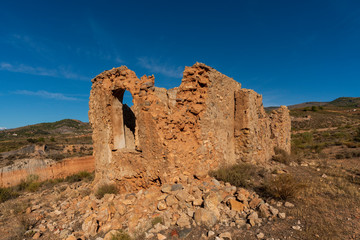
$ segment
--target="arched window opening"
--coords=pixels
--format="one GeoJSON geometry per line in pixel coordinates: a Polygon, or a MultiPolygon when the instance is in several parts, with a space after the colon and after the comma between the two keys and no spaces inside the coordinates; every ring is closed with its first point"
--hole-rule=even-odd
{"type": "Polygon", "coordinates": [[[112,112],[112,119],[113,139],[114,151],[122,149],[131,149],[131,150],[135,149],[135,136],[136,118],[132,108],[127,105],[132,103],[132,98],[131,93],[123,89],[118,89],[113,91],[112,112]]]}
{"type": "Polygon", "coordinates": [[[133,99],[131,93],[128,91],[126,89],[123,95],[123,101],[122,101],[124,105],[128,105],[126,106],[131,107],[133,106],[133,99]]]}

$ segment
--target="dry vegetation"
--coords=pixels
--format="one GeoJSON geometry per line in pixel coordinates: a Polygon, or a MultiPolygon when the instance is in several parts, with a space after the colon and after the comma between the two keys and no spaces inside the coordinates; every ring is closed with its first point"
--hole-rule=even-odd
{"type": "Polygon", "coordinates": [[[16,186],[12,187],[4,188],[0,188],[0,203],[4,202],[8,200],[13,199],[27,192],[32,192],[41,191],[47,188],[52,188],[56,184],[65,182],[67,183],[71,183],[83,181],[91,182],[94,178],[94,173],[89,173],[84,171],[73,175],[68,176],[65,178],[50,179],[45,181],[38,181],[39,176],[35,175],[29,175],[26,180],[22,180],[20,184],[16,186]]]}
{"type": "Polygon", "coordinates": [[[104,184],[100,186],[99,186],[96,191],[95,196],[99,199],[103,198],[105,194],[116,194],[118,193],[118,189],[117,189],[116,185],[112,184],[104,184]]]}

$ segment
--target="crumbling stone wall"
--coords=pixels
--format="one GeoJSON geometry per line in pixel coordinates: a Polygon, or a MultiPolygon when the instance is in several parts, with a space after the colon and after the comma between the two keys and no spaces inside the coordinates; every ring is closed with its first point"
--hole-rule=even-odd
{"type": "Polygon", "coordinates": [[[124,66],[103,72],[92,80],[93,84],[91,92],[89,117],[93,130],[94,151],[96,166],[96,175],[95,182],[115,182],[125,190],[129,190],[170,181],[179,173],[185,172],[197,175],[203,175],[221,165],[233,164],[242,161],[257,163],[263,163],[270,159],[274,152],[274,147],[279,147],[290,152],[290,120],[289,113],[286,107],[282,107],[268,115],[264,110],[261,96],[251,90],[242,89],[239,83],[212,68],[197,62],[193,67],[185,67],[181,86],[168,90],[154,86],[154,76],[144,76],[139,79],[134,72],[124,66]],[[123,95],[126,89],[132,94],[134,106],[130,108],[122,103],[123,95]]]}

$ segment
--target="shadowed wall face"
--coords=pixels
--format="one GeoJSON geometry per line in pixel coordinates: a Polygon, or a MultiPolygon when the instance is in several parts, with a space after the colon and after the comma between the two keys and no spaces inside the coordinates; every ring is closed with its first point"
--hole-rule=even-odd
{"type": "Polygon", "coordinates": [[[193,67],[185,67],[181,86],[170,90],[154,87],[154,76],[144,76],[139,79],[134,72],[124,66],[106,71],[94,78],[91,93],[89,105],[89,117],[93,130],[94,153],[96,164],[96,183],[105,182],[115,182],[125,190],[144,187],[169,181],[179,173],[186,172],[190,174],[201,175],[222,165],[234,164],[243,161],[257,163],[263,163],[269,160],[274,153],[274,147],[278,147],[290,152],[290,120],[289,113],[286,107],[282,107],[268,115],[263,109],[261,96],[251,90],[242,89],[239,83],[212,68],[197,62],[193,67]],[[131,93],[134,105],[130,108],[122,103],[125,90],[131,93]]]}

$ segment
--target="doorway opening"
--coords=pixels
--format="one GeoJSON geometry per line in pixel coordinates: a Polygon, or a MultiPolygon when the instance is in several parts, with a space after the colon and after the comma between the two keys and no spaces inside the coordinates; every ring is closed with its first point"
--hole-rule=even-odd
{"type": "Polygon", "coordinates": [[[112,117],[113,139],[113,151],[124,149],[135,150],[135,137],[136,119],[135,115],[133,111],[133,104],[130,108],[127,103],[132,104],[132,97],[131,93],[124,89],[113,90],[112,97],[113,95],[112,106],[112,117]]]}

